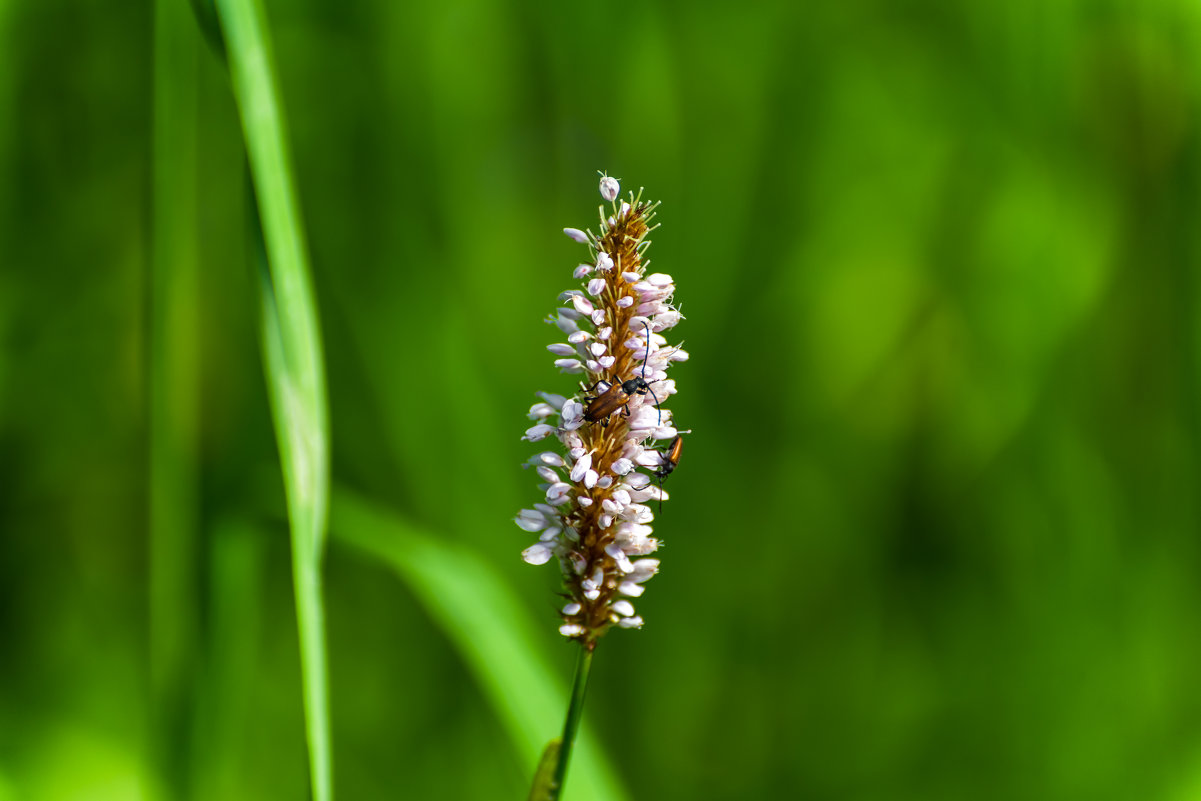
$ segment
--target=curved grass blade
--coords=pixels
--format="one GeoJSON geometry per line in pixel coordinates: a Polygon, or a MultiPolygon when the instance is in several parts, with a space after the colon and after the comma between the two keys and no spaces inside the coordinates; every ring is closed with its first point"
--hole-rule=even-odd
{"type": "MultiPolygon", "coordinates": [[[[335,538],[394,568],[457,648],[505,726],[523,764],[533,764],[543,752],[548,734],[560,730],[567,689],[541,655],[549,632],[532,621],[526,609],[493,568],[472,552],[417,528],[399,516],[348,491],[338,488],[333,495],[330,526],[335,538]]],[[[622,801],[629,797],[586,728],[579,740],[565,796],[575,801],[622,801]]]]}
{"type": "Polygon", "coordinates": [[[317,313],[283,113],[261,0],[217,0],[216,4],[233,90],[240,114],[258,212],[263,250],[263,343],[268,384],[285,487],[292,540],[293,576],[297,609],[307,737],[313,797],[318,801],[332,801],[332,760],[321,570],[329,492],[328,424],[324,369],[317,313]]]}

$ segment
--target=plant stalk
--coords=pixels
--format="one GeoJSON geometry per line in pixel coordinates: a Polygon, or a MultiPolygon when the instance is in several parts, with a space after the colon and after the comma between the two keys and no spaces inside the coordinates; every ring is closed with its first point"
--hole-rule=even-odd
{"type": "Polygon", "coordinates": [[[571,695],[552,783],[550,801],[557,801],[561,797],[574,742],[579,729],[596,640],[588,640],[581,648],[577,660],[571,695]]]}

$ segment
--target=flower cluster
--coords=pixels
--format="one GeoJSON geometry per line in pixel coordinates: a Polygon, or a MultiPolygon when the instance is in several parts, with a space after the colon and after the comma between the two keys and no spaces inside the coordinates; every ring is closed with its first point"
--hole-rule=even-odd
{"type": "Polygon", "coordinates": [[[647,557],[660,547],[650,524],[655,516],[647,502],[665,500],[660,481],[674,466],[679,450],[671,412],[662,405],[677,389],[665,371],[674,362],[687,360],[688,354],[678,346],[669,346],[662,333],[683,319],[671,303],[675,287],[669,274],[647,274],[644,257],[656,205],[633,195],[620,202],[618,180],[602,175],[599,191],[611,208],[601,207],[599,234],[568,228],[563,233],[589,248],[589,259],[573,270],[582,287],[559,295],[563,306],[546,321],[556,327],[567,341],[548,346],[561,373],[584,374],[581,391],[570,397],[542,392],[528,415],[535,423],[522,438],[532,442],[556,438],[563,448],[541,452],[528,462],[539,475],[546,500],[520,512],[514,521],[525,531],[539,535],[539,541],[522,552],[526,563],[543,564],[557,557],[565,582],[562,635],[591,643],[609,627],[638,628],[644,623],[629,600],[643,595],[643,584],[659,570],[659,559],[647,557]]]}

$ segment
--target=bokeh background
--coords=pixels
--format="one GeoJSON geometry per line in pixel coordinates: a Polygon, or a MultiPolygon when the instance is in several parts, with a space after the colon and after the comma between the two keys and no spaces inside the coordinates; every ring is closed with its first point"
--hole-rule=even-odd
{"type": "MultiPolygon", "coordinates": [[[[693,430],[661,519],[664,567],[639,605],[647,628],[606,637],[598,654],[586,717],[634,799],[1196,800],[1201,798],[1201,252],[1201,6],[1176,0],[1065,0],[578,4],[267,1],[312,253],[329,376],[334,482],[491,564],[541,626],[540,651],[566,683],[574,655],[555,633],[555,571],[519,561],[528,539],[509,519],[538,494],[521,462],[536,448],[519,440],[535,390],[569,391],[544,348],[557,337],[543,322],[582,253],[559,229],[595,224],[598,168],[663,201],[650,258],[677,279],[690,361],[676,369],[678,423],[693,430]]],[[[0,800],[306,797],[307,776],[288,542],[259,346],[240,128],[223,66],[201,40],[184,2],[0,1],[0,800]],[[164,569],[149,552],[151,368],[160,370],[183,419],[167,513],[180,538],[164,569]],[[153,245],[163,225],[179,225],[194,257],[163,329],[155,326],[153,245]],[[162,103],[185,111],[155,175],[156,41],[162,103]],[[174,331],[171,349],[155,357],[159,330],[174,331]],[[167,680],[155,681],[156,652],[168,654],[167,680]]],[[[338,798],[524,798],[532,765],[512,744],[459,651],[397,571],[347,545],[334,530],[326,562],[338,798]]]]}

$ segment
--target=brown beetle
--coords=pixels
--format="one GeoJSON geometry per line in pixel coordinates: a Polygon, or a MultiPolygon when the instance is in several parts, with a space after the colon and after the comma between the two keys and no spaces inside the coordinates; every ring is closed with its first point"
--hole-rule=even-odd
{"type": "MultiPolygon", "coordinates": [[[[612,382],[606,390],[595,396],[585,398],[588,402],[583,415],[586,421],[607,423],[609,417],[623,407],[627,416],[629,416],[628,404],[634,395],[645,395],[649,393],[655,400],[657,412],[659,405],[658,398],[650,388],[645,378],[651,343],[651,339],[649,325],[646,325],[647,333],[647,342],[642,375],[634,377],[623,382],[612,382]]],[[[588,390],[594,389],[603,382],[599,381],[588,390]]],[[[661,411],[659,411],[659,423],[661,424],[661,411]]]]}
{"type": "Polygon", "coordinates": [[[662,454],[663,462],[657,469],[651,472],[659,479],[659,486],[661,493],[659,500],[659,507],[661,513],[662,493],[662,486],[663,480],[671,474],[678,465],[680,458],[682,447],[682,439],[678,434],[667,449],[665,453],[662,454]]]}
{"type": "Polygon", "coordinates": [[[672,442],[663,456],[665,462],[658,468],[653,473],[662,480],[672,473],[679,463],[682,447],[682,438],[678,435],[672,442]]]}

